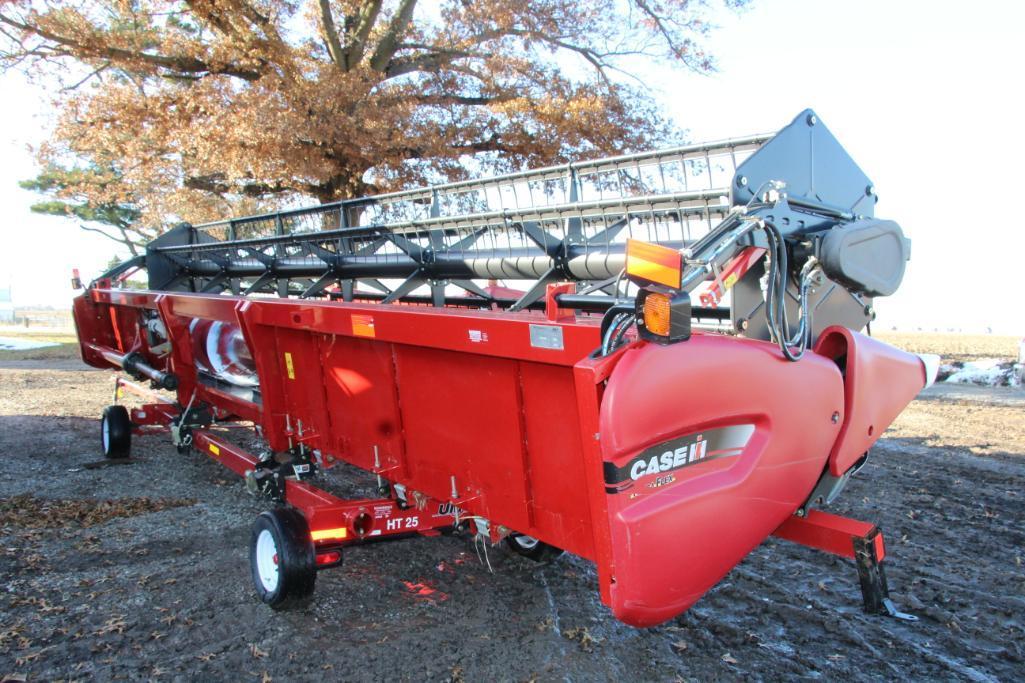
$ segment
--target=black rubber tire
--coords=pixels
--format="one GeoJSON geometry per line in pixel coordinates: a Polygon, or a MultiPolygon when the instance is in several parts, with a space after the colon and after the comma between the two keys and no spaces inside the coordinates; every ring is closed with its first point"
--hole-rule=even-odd
{"type": "Polygon", "coordinates": [[[128,411],[123,405],[111,405],[104,409],[101,419],[101,448],[105,457],[111,459],[124,459],[130,457],[132,426],[128,411]]]}
{"type": "Polygon", "coordinates": [[[291,508],[283,507],[264,512],[257,518],[252,531],[250,549],[251,576],[259,599],[276,610],[284,610],[302,606],[308,603],[314,592],[317,573],[315,551],[307,522],[301,513],[291,508]],[[261,537],[271,540],[276,561],[276,582],[262,578],[258,557],[260,550],[261,537]]]}
{"type": "Polygon", "coordinates": [[[516,553],[522,556],[537,562],[551,562],[563,554],[563,550],[528,536],[520,534],[512,533],[506,539],[506,543],[508,547],[516,553]]]}

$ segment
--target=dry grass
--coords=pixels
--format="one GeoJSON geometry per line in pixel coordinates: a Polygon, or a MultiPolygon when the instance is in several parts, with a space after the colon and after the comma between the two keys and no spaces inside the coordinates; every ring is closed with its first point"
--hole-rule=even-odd
{"type": "Polygon", "coordinates": [[[42,342],[52,342],[60,345],[35,349],[23,350],[0,350],[0,360],[12,361],[31,360],[75,359],[80,357],[78,341],[74,331],[57,329],[8,327],[0,327],[0,336],[27,339],[42,342]]]}
{"type": "Polygon", "coordinates": [[[32,327],[26,328],[22,326],[2,325],[0,328],[0,336],[30,339],[40,341],[69,342],[74,342],[77,338],[75,330],[71,328],[39,327],[32,327]]]}
{"type": "Polygon", "coordinates": [[[984,358],[1017,359],[1019,338],[1014,336],[960,334],[950,333],[904,332],[888,331],[873,333],[880,340],[910,352],[938,354],[945,362],[978,360],[984,358]]]}
{"type": "Polygon", "coordinates": [[[21,350],[0,350],[0,361],[46,360],[57,360],[76,359],[80,358],[80,348],[77,342],[71,343],[62,343],[58,346],[53,346],[35,349],[21,350]]]}

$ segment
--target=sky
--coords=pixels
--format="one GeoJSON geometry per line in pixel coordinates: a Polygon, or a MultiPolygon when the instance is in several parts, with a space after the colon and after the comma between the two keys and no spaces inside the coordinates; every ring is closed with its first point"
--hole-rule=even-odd
{"type": "MultiPolygon", "coordinates": [[[[1015,210],[1025,178],[1021,165],[1025,150],[1025,40],[1025,2],[985,0],[970,2],[893,0],[758,0],[740,15],[725,11],[714,18],[719,27],[706,43],[719,62],[718,72],[709,76],[649,66],[634,70],[692,141],[719,139],[780,129],[805,107],[813,108],[874,184],[879,196],[876,216],[896,220],[913,242],[905,283],[894,296],[876,299],[879,327],[907,329],[955,329],[1025,335],[1025,228],[1015,210]]],[[[29,146],[43,140],[51,116],[44,98],[15,74],[0,76],[4,107],[0,109],[0,198],[8,218],[0,229],[0,288],[12,287],[15,304],[69,306],[73,293],[68,285],[71,269],[78,266],[86,279],[99,273],[117,249],[115,243],[79,229],[75,221],[33,215],[28,209],[35,196],[17,187],[17,181],[36,175],[29,146]]]]}

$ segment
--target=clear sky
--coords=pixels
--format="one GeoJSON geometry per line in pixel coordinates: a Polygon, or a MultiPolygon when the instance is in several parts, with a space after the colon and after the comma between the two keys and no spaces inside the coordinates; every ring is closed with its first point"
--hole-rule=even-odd
{"type": "MultiPolygon", "coordinates": [[[[897,220],[912,239],[912,258],[903,287],[895,296],[877,300],[881,327],[961,329],[1025,335],[1025,227],[1017,210],[1024,181],[1025,117],[1025,2],[978,0],[972,2],[891,0],[756,0],[754,8],[739,15],[723,14],[709,43],[720,64],[719,73],[707,77],[661,69],[645,69],[640,75],[672,117],[690,132],[690,140],[715,139],[778,129],[804,108],[813,107],[874,183],[880,197],[876,215],[897,220]]],[[[0,110],[0,200],[8,217],[0,231],[0,289],[11,283],[16,304],[66,304],[73,295],[66,283],[72,267],[80,267],[85,278],[97,274],[114,252],[114,243],[77,229],[77,222],[31,215],[28,208],[34,196],[17,188],[16,181],[35,175],[27,145],[41,141],[49,119],[48,107],[36,92],[12,74],[0,78],[4,105],[0,110]]]]}

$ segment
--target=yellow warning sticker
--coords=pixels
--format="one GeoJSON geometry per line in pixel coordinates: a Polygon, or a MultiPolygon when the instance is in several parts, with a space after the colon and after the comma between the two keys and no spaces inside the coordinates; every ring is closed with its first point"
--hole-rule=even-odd
{"type": "Polygon", "coordinates": [[[724,287],[727,289],[731,288],[738,280],[738,276],[735,271],[727,277],[724,282],[724,287]]]}
{"type": "Polygon", "coordinates": [[[289,379],[294,380],[295,376],[292,356],[290,352],[285,352],[284,357],[286,368],[287,375],[289,379]]]}
{"type": "Polygon", "coordinates": [[[218,446],[210,442],[209,446],[209,450],[213,455],[218,456],[220,455],[220,450],[218,446]]]}

